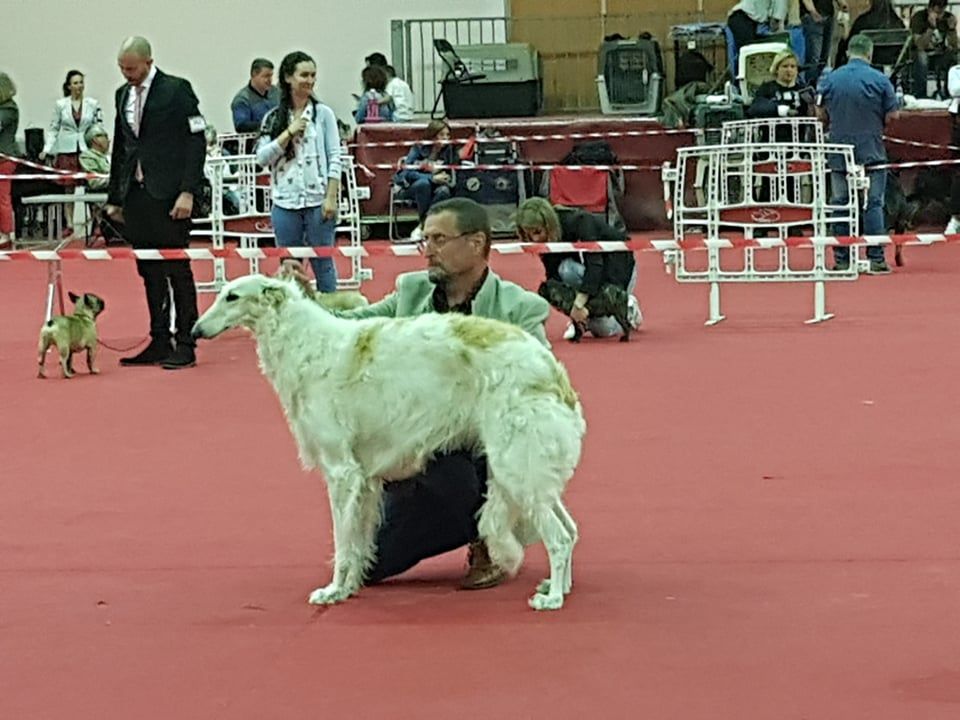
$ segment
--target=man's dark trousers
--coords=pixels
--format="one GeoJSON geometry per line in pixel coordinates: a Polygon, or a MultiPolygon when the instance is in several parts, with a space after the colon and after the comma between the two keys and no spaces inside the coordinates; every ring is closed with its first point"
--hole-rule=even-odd
{"type": "MultiPolygon", "coordinates": [[[[150,319],[150,334],[153,341],[170,342],[170,295],[171,289],[176,313],[176,341],[179,346],[195,346],[190,330],[198,317],[196,288],[189,260],[137,260],[137,269],[144,283],[150,319]]],[[[172,249],[187,248],[189,243],[190,219],[174,220],[169,215],[177,198],[159,199],[152,197],[143,185],[134,181],[124,202],[125,236],[134,249],[172,249]]]]}

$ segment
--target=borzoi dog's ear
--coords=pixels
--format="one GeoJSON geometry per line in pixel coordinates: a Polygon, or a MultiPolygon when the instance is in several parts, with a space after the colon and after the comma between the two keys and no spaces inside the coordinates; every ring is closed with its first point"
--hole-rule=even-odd
{"type": "Polygon", "coordinates": [[[77,303],[80,298],[81,297],[72,292],[68,292],[68,297],[71,302],[75,304],[77,303]]]}
{"type": "Polygon", "coordinates": [[[214,303],[198,320],[193,329],[193,337],[211,339],[228,329],[240,326],[251,327],[260,317],[273,311],[296,291],[286,283],[260,275],[252,275],[239,278],[228,283],[223,287],[214,303]]]}
{"type": "Polygon", "coordinates": [[[278,307],[288,300],[290,296],[288,288],[272,286],[265,286],[262,291],[261,296],[266,304],[273,307],[278,307]]]}

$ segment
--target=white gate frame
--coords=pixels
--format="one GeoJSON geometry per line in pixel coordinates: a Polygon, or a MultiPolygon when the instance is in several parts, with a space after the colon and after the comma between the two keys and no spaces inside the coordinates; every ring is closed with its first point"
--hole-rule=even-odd
{"type": "Polygon", "coordinates": [[[869,184],[863,168],[854,163],[852,146],[820,143],[759,143],[759,129],[790,123],[798,134],[809,121],[801,118],[771,121],[734,121],[728,132],[724,123],[724,137],[750,140],[745,143],[685,147],[678,149],[676,166],[665,165],[662,172],[668,209],[673,196],[674,243],[663,248],[664,262],[679,282],[709,282],[709,314],[706,325],[714,325],[726,318],[721,311],[720,290],[721,283],[806,282],[814,284],[814,311],[807,323],[819,323],[834,316],[826,311],[825,282],[856,280],[868,264],[859,258],[857,246],[851,246],[851,263],[846,270],[830,270],[826,263],[826,246],[835,244],[828,229],[835,223],[847,224],[851,235],[859,234],[860,194],[869,184]],[[787,240],[791,228],[812,228],[814,238],[802,238],[802,244],[813,247],[813,265],[808,269],[791,267],[788,248],[801,243],[787,240]],[[721,226],[727,232],[743,231],[743,267],[729,271],[721,266],[721,249],[735,247],[739,244],[722,236],[721,226]],[[848,200],[844,205],[832,205],[829,183],[831,159],[846,168],[848,200]],[[758,270],[755,260],[757,250],[778,248],[778,264],[774,270],[758,270]],[[706,196],[702,203],[692,200],[689,179],[696,177],[698,167],[706,172],[706,196]],[[690,270],[686,255],[692,246],[707,252],[706,270],[690,270]],[[756,237],[772,231],[775,237],[756,237]]]}
{"type": "MultiPolygon", "coordinates": [[[[260,261],[266,257],[259,249],[260,239],[274,238],[269,216],[270,204],[270,185],[258,183],[258,178],[269,175],[260,169],[253,154],[207,158],[205,170],[212,187],[211,216],[201,222],[210,222],[211,230],[193,230],[191,235],[210,238],[212,250],[224,249],[227,237],[238,239],[238,254],[248,259],[248,273],[259,273],[260,261]],[[223,210],[223,194],[225,190],[238,194],[240,215],[225,216],[223,210]],[[255,231],[227,231],[227,221],[255,220],[255,231]],[[258,211],[258,199],[264,210],[258,211]]],[[[364,281],[372,279],[372,269],[363,267],[362,259],[365,254],[361,244],[360,201],[366,189],[358,187],[356,179],[356,164],[352,155],[342,148],[342,170],[336,234],[349,236],[349,243],[339,250],[350,259],[351,274],[347,277],[338,279],[338,289],[359,289],[364,281]]],[[[212,261],[214,273],[212,281],[197,283],[197,292],[217,293],[228,280],[225,259],[216,258],[212,261]]]]}

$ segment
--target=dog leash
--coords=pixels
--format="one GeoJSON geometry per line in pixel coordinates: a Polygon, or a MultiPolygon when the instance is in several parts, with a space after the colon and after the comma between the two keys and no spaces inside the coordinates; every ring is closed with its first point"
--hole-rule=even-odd
{"type": "Polygon", "coordinates": [[[98,344],[110,350],[117,352],[128,352],[144,344],[144,343],[150,336],[145,336],[134,344],[128,347],[121,348],[110,345],[102,340],[98,339],[98,344]]]}

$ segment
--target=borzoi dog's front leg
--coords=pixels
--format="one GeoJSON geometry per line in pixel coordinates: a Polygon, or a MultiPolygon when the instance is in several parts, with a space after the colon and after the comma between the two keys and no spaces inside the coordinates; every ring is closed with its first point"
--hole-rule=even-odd
{"type": "Polygon", "coordinates": [[[328,490],[330,497],[334,534],[334,567],[332,583],[313,591],[307,600],[312,604],[330,604],[342,601],[354,594],[360,589],[366,572],[375,559],[375,538],[380,519],[382,487],[379,481],[367,479],[357,469],[346,474],[336,476],[328,474],[328,490]]]}

